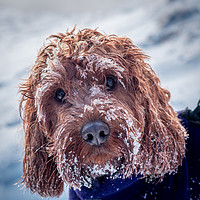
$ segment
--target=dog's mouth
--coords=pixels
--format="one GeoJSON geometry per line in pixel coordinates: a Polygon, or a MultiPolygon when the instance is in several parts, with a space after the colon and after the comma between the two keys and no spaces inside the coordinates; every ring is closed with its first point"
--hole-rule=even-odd
{"type": "Polygon", "coordinates": [[[82,169],[82,177],[84,182],[84,186],[89,187],[87,188],[96,187],[97,182],[98,183],[101,182],[106,179],[114,179],[120,176],[122,173],[124,166],[124,157],[119,157],[121,158],[114,159],[110,161],[109,161],[104,165],[103,166],[99,164],[92,164],[92,163],[87,166],[84,166],[82,169]]]}

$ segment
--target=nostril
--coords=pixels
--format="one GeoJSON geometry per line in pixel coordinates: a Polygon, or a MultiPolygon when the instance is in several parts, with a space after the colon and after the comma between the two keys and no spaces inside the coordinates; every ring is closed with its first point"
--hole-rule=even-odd
{"type": "Polygon", "coordinates": [[[87,134],[87,139],[86,140],[87,142],[91,142],[94,138],[92,134],[87,134]]]}
{"type": "Polygon", "coordinates": [[[99,137],[105,137],[106,136],[104,131],[100,131],[99,135],[101,136],[99,137]]]}

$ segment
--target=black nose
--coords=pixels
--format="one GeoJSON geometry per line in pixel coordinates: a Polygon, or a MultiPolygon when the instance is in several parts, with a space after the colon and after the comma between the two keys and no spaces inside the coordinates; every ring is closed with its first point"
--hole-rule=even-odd
{"type": "Polygon", "coordinates": [[[81,133],[83,140],[89,144],[92,145],[100,146],[101,144],[105,143],[110,134],[109,127],[107,124],[102,121],[98,120],[98,121],[89,122],[85,124],[82,128],[81,133]]]}

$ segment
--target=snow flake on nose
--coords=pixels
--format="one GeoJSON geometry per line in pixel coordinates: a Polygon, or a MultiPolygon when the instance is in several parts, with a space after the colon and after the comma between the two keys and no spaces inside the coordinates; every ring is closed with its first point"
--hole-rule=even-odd
{"type": "Polygon", "coordinates": [[[92,97],[96,95],[98,95],[105,96],[105,95],[104,91],[103,93],[99,86],[95,85],[94,85],[90,88],[91,96],[92,97]]]}
{"type": "Polygon", "coordinates": [[[84,105],[84,113],[89,112],[94,110],[94,108],[93,107],[88,105],[84,105]]]}

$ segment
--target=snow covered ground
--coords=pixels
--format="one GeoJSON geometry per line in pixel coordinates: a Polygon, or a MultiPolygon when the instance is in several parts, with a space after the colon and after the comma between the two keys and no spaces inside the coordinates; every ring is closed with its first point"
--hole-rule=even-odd
{"type": "MultiPolygon", "coordinates": [[[[20,121],[18,111],[19,95],[17,94],[18,86],[22,79],[27,77],[30,68],[33,64],[36,57],[37,53],[45,38],[52,33],[63,32],[68,28],[72,28],[75,24],[79,28],[94,28],[99,27],[99,31],[102,31],[108,34],[116,34],[122,36],[128,36],[151,57],[150,64],[159,76],[161,80],[161,85],[171,91],[171,104],[176,111],[187,107],[194,109],[200,96],[200,5],[199,0],[161,0],[157,1],[153,0],[123,0],[100,0],[86,0],[80,1],[60,0],[56,1],[38,0],[31,1],[21,0],[0,0],[0,200],[7,200],[40,199],[39,196],[30,194],[27,190],[19,188],[13,184],[20,180],[22,173],[22,155],[23,133],[20,125],[20,121]]],[[[67,199],[67,191],[61,197],[61,199],[67,199]]]]}

